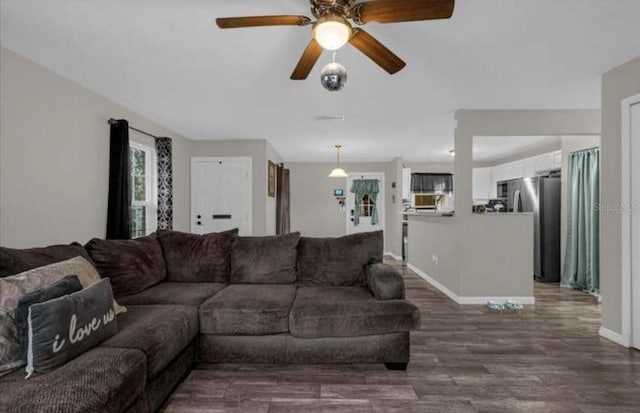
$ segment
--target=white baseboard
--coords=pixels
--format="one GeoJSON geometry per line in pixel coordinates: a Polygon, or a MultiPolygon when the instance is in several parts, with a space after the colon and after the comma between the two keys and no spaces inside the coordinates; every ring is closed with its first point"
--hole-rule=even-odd
{"type": "Polygon", "coordinates": [[[467,305],[483,305],[490,301],[502,302],[509,301],[524,305],[535,305],[535,298],[523,296],[524,297],[510,296],[470,296],[468,297],[459,297],[459,301],[458,304],[467,305]]]}
{"type": "Polygon", "coordinates": [[[445,286],[422,271],[417,267],[411,263],[407,263],[407,268],[414,272],[434,287],[443,293],[455,302],[459,304],[460,297],[452,291],[445,286]]]}
{"type": "Polygon", "coordinates": [[[391,252],[384,252],[384,254],[382,255],[389,256],[395,259],[395,260],[402,261],[402,257],[394,254],[391,252]]]}
{"type": "Polygon", "coordinates": [[[602,326],[601,326],[599,330],[599,335],[607,339],[625,347],[630,347],[630,339],[627,335],[620,334],[602,326]]]}
{"type": "Polygon", "coordinates": [[[523,305],[535,305],[535,297],[495,296],[460,296],[455,293],[439,282],[422,271],[417,267],[411,263],[407,263],[407,267],[418,275],[434,287],[443,293],[456,303],[462,305],[483,305],[490,301],[494,301],[503,302],[508,300],[523,305]]]}

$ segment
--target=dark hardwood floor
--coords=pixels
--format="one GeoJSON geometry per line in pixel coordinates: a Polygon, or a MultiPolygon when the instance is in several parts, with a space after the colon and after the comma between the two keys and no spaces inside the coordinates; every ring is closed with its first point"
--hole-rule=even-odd
{"type": "Polygon", "coordinates": [[[600,310],[595,298],[584,293],[561,289],[556,285],[536,284],[535,291],[537,304],[518,313],[491,313],[481,306],[458,306],[414,274],[394,262],[390,262],[402,270],[406,280],[408,298],[420,308],[422,316],[421,329],[411,334],[411,361],[407,371],[388,371],[380,365],[199,365],[176,391],[165,409],[166,413],[254,412],[259,413],[305,413],[460,412],[535,412],[554,413],[640,412],[640,352],[623,348],[598,336],[600,310]]]}

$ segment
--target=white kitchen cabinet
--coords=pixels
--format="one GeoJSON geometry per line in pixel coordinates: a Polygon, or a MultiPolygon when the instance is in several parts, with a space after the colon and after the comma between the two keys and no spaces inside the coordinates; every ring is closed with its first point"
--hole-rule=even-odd
{"type": "Polygon", "coordinates": [[[562,156],[562,151],[556,151],[516,161],[498,165],[488,168],[474,168],[474,199],[485,199],[485,194],[488,190],[489,199],[496,198],[497,186],[497,182],[508,180],[536,176],[538,173],[561,168],[562,156]],[[486,189],[486,179],[487,169],[489,176],[489,190],[486,189]]]}
{"type": "MultiPolygon", "coordinates": [[[[492,168],[488,167],[483,168],[473,168],[473,199],[478,201],[487,200],[496,196],[492,195],[492,168]]],[[[496,194],[494,189],[493,194],[496,194]]]]}

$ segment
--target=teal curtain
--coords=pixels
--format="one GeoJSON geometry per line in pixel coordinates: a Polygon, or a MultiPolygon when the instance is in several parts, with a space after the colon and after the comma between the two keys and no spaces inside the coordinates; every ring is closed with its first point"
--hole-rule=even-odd
{"type": "Polygon", "coordinates": [[[360,221],[360,216],[361,204],[363,196],[368,195],[373,203],[373,208],[371,216],[371,224],[375,225],[379,222],[377,206],[377,196],[379,192],[379,184],[378,180],[372,179],[363,179],[359,180],[354,180],[350,191],[355,194],[355,209],[353,218],[354,220],[354,226],[358,225],[360,221]]]}
{"type": "Polygon", "coordinates": [[[561,286],[584,290],[595,294],[599,294],[599,213],[597,207],[599,200],[599,168],[600,156],[598,147],[573,153],[569,157],[567,238],[564,267],[562,277],[561,286]]]}

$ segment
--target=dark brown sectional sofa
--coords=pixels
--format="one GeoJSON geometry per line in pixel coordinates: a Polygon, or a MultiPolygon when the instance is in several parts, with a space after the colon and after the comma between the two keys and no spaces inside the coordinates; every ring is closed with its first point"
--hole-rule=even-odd
{"type": "Polygon", "coordinates": [[[0,277],[12,275],[37,267],[81,255],[93,261],[103,277],[111,277],[115,298],[129,310],[117,317],[119,333],[53,372],[25,380],[23,369],[0,378],[0,412],[156,412],[195,363],[385,363],[389,369],[405,368],[409,360],[409,332],[419,324],[419,310],[405,299],[403,279],[395,269],[382,263],[382,232],[366,233],[335,239],[305,238],[296,233],[278,237],[237,237],[234,232],[200,236],[164,231],[134,242],[93,240],[84,248],[78,244],[23,250],[0,248],[0,277]]]}

